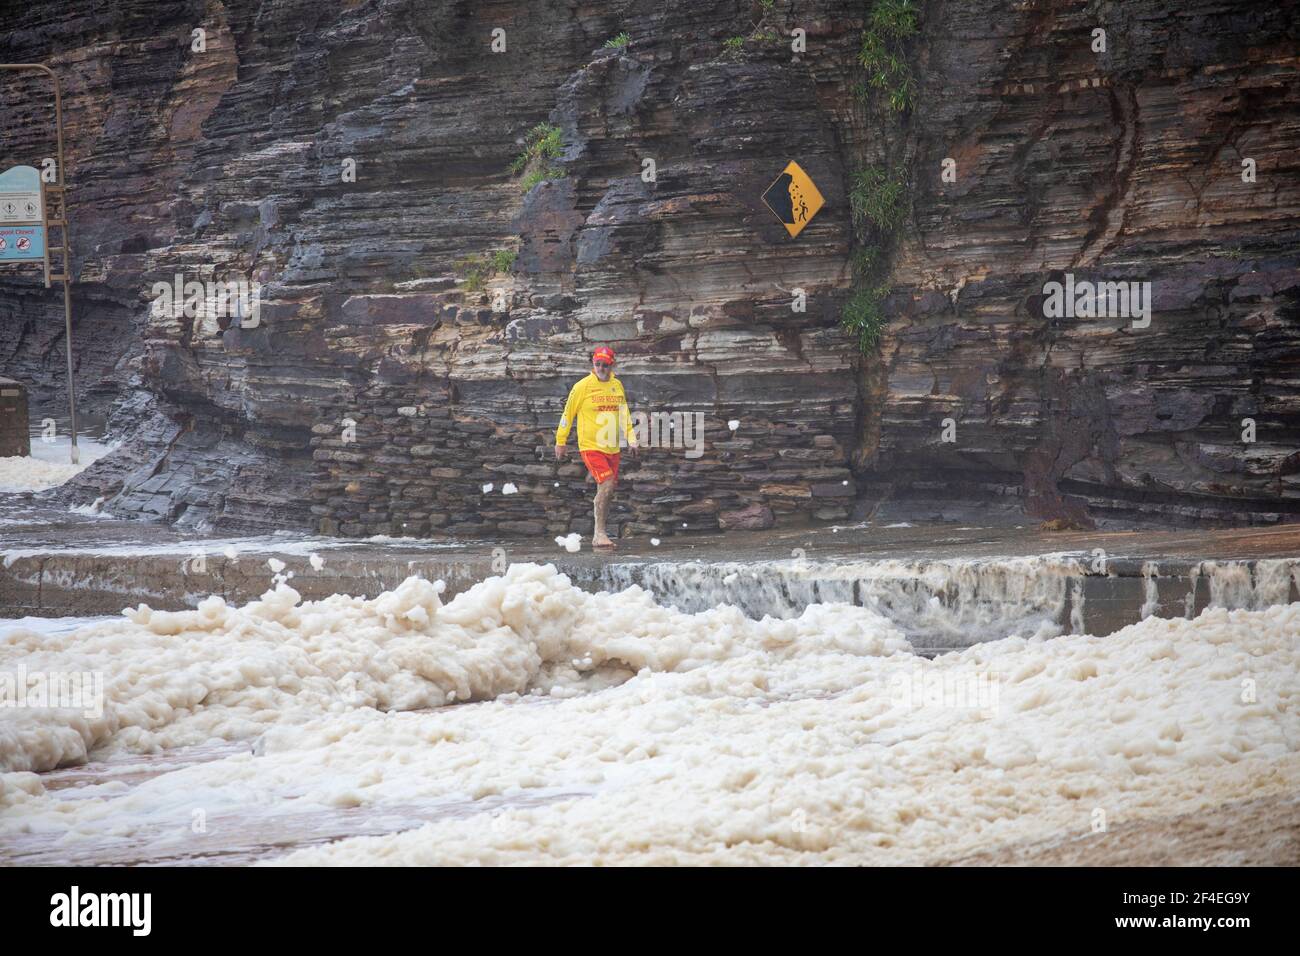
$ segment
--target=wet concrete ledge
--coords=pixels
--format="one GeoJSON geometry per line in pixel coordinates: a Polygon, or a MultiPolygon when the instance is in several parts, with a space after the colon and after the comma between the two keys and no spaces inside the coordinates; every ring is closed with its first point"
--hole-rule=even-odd
{"type": "MultiPolygon", "coordinates": [[[[1008,615],[1049,616],[1065,629],[1106,635],[1152,611],[1166,618],[1198,613],[1211,602],[1215,577],[1204,570],[1213,561],[1247,588],[1246,605],[1300,600],[1294,573],[1285,589],[1279,589],[1277,566],[1267,595],[1257,584],[1259,562],[1300,561],[1300,525],[1211,531],[1045,532],[1027,528],[853,527],[674,537],[655,547],[648,538],[624,539],[615,554],[568,553],[552,542],[452,542],[284,537],[236,538],[184,536],[158,526],[66,515],[34,515],[0,524],[0,618],[114,615],[139,603],[172,610],[192,607],[205,596],[217,593],[233,604],[255,599],[271,586],[270,558],[282,561],[306,600],[341,593],[371,597],[414,574],[447,582],[447,598],[516,562],[552,563],[589,591],[643,584],[661,601],[692,611],[732,602],[751,615],[797,613],[808,603],[842,600],[882,606],[889,614],[932,597],[951,607],[957,631],[973,603],[996,615],[995,604],[1014,592],[1022,607],[1002,609],[1008,615]],[[325,561],[318,571],[308,561],[313,552],[325,561]]],[[[926,621],[898,621],[915,641],[940,649],[986,638],[983,634],[934,633],[926,621]]]]}

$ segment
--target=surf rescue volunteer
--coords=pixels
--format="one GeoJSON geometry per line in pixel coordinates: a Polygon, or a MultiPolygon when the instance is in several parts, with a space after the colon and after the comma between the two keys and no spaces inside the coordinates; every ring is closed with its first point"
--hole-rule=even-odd
{"type": "Polygon", "coordinates": [[[593,350],[592,372],[575,384],[569,393],[555,437],[555,458],[561,461],[567,452],[567,437],[576,421],[579,453],[597,485],[594,503],[594,532],[592,542],[594,548],[612,549],[615,545],[606,532],[606,518],[618,479],[620,456],[620,431],[635,457],[639,451],[623,386],[613,374],[615,355],[611,347],[601,346],[593,350]]]}

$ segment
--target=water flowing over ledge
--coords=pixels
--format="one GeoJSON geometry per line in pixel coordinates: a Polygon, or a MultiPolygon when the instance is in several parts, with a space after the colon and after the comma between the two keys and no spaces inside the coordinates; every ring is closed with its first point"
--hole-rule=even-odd
{"type": "Polygon", "coordinates": [[[1142,562],[1135,577],[1134,561],[1100,561],[1088,555],[1046,555],[1020,558],[905,561],[812,562],[808,561],[614,564],[600,570],[598,586],[615,591],[636,583],[682,611],[694,612],[725,604],[735,605],[752,617],[792,617],[814,604],[845,603],[873,609],[902,629],[918,649],[947,649],[1008,636],[1052,636],[1065,633],[1103,635],[1150,616],[1191,618],[1208,608],[1259,609],[1300,599],[1300,559],[1197,562],[1181,573],[1161,576],[1158,561],[1142,562]]]}

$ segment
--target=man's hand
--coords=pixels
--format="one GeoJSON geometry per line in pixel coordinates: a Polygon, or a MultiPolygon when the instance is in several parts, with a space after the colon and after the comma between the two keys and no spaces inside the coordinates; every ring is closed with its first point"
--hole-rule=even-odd
{"type": "Polygon", "coordinates": [[[639,460],[640,454],[640,445],[630,445],[629,449],[631,456],[634,460],[639,460]]]}
{"type": "Polygon", "coordinates": [[[568,447],[567,444],[557,444],[555,446],[555,459],[558,461],[563,460],[567,452],[568,447]]]}

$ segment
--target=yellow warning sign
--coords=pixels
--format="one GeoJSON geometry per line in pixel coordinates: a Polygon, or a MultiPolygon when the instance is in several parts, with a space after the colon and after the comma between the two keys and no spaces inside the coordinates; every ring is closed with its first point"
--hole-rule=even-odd
{"type": "Polygon", "coordinates": [[[824,198],[803,169],[795,162],[791,161],[763,195],[763,202],[779,219],[792,237],[796,237],[824,205],[824,198]]]}

